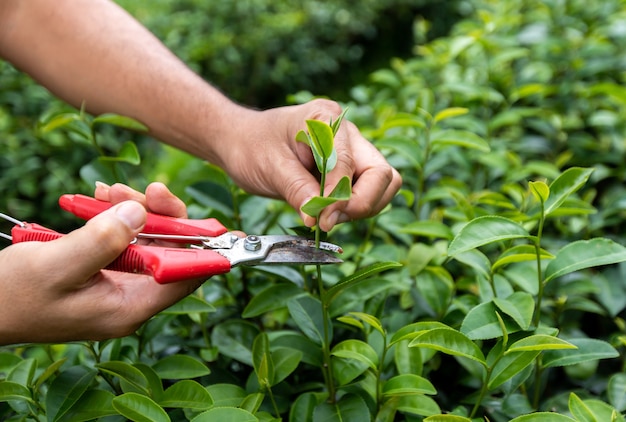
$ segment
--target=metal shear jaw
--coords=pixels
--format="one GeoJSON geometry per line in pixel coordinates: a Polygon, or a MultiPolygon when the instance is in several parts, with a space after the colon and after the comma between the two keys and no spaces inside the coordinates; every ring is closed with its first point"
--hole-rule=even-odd
{"type": "Polygon", "coordinates": [[[340,253],[344,252],[339,246],[325,242],[320,242],[320,249],[316,248],[313,240],[291,235],[268,235],[262,236],[250,235],[244,238],[237,238],[229,248],[218,248],[214,251],[229,259],[232,267],[239,264],[252,265],[281,264],[331,264],[344,262],[335,256],[331,252],[340,253]]]}

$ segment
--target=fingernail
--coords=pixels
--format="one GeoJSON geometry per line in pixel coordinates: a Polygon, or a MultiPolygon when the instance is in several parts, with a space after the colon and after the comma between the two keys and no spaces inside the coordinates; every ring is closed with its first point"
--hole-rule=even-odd
{"type": "Polygon", "coordinates": [[[109,185],[99,181],[97,181],[95,182],[95,186],[98,190],[98,188],[107,190],[111,187],[109,185]]]}
{"type": "Polygon", "coordinates": [[[146,212],[142,205],[136,202],[132,201],[127,201],[118,205],[115,211],[116,216],[130,228],[134,231],[140,230],[143,226],[145,224],[146,212]]]}

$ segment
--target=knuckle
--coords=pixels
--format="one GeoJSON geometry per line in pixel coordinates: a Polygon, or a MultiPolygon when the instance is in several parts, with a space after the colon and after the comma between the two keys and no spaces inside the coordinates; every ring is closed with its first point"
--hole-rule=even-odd
{"type": "Polygon", "coordinates": [[[331,100],[325,99],[315,99],[310,102],[314,109],[315,110],[313,114],[315,118],[327,119],[329,117],[335,117],[341,114],[342,110],[341,106],[336,102],[331,100]]]}

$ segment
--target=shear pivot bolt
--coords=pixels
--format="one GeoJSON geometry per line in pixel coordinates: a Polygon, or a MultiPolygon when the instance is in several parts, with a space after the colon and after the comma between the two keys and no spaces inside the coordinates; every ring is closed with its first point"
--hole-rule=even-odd
{"type": "Polygon", "coordinates": [[[261,240],[258,236],[252,235],[245,237],[244,246],[244,248],[249,251],[256,251],[260,249],[261,247],[261,240]]]}

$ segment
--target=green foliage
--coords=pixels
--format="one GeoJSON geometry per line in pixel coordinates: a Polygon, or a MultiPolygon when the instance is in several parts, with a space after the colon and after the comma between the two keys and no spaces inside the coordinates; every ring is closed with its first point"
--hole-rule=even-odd
{"type": "Polygon", "coordinates": [[[285,1],[250,0],[233,3],[201,0],[158,0],[147,3],[124,0],[116,1],[136,16],[173,51],[200,74],[217,85],[235,99],[250,105],[264,106],[283,103],[286,95],[301,89],[313,89],[320,94],[326,94],[332,89],[345,93],[340,87],[363,75],[361,68],[380,65],[392,55],[406,55],[412,46],[411,41],[412,14],[437,1],[430,0],[361,0],[358,7],[348,0],[321,2],[313,0],[285,1]]]}
{"type": "MultiPolygon", "coordinates": [[[[377,218],[339,226],[327,235],[344,249],[344,264],[320,269],[271,267],[241,268],[208,281],[195,294],[150,320],[134,336],[102,342],[4,348],[0,355],[0,418],[8,420],[88,420],[107,417],[139,420],[336,421],[342,420],[411,421],[621,421],[626,408],[624,365],[626,307],[624,213],[624,143],[626,108],[623,73],[626,15],[623,2],[465,0],[460,7],[467,13],[450,34],[419,46],[413,59],[393,60],[390,67],[373,73],[369,83],[353,87],[348,115],[402,173],[405,185],[390,206],[377,218]]],[[[227,226],[253,233],[279,233],[299,224],[297,214],[280,202],[243,194],[218,170],[168,150],[172,161],[147,169],[144,161],[139,165],[148,180],[155,175],[183,185],[191,213],[197,217],[218,216],[227,226]],[[193,176],[178,171],[187,165],[198,171],[193,176]]],[[[332,162],[332,127],[313,122],[300,138],[313,148],[322,175],[332,162]]],[[[126,157],[119,145],[106,154],[126,157]]],[[[310,211],[316,216],[324,203],[310,211]]]]}

